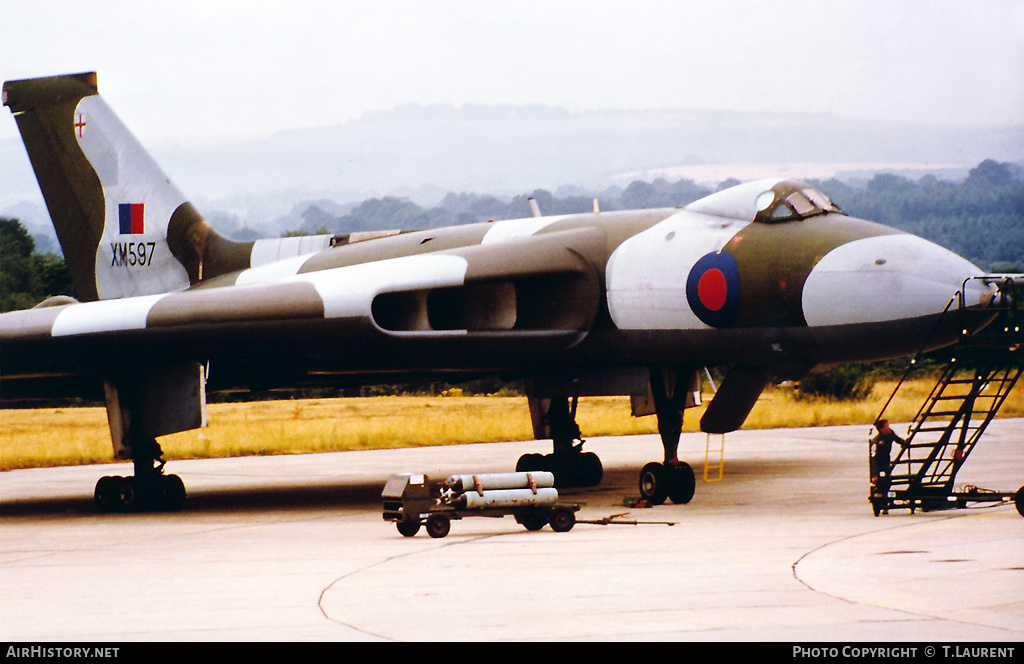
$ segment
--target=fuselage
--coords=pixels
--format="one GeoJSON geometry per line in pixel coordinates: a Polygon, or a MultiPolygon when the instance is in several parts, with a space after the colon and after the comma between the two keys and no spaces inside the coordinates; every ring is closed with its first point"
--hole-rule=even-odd
{"type": "Polygon", "coordinates": [[[206,381],[210,389],[287,386],[306,383],[349,383],[492,374],[528,377],[557,375],[568,382],[590,372],[730,365],[762,380],[766,374],[796,376],[824,364],[895,357],[954,341],[958,320],[941,315],[965,283],[969,284],[954,309],[980,308],[991,295],[983,283],[966,281],[982,273],[970,263],[923,239],[843,214],[824,194],[807,184],[778,180],[750,182],[726,189],[682,208],[592,213],[500,221],[405,233],[307,237],[235,242],[218,235],[99,96],[95,72],[4,83],[4,102],[15,116],[82,303],[54,300],[32,310],[0,314],[0,398],[15,397],[38,381],[67,380],[69,394],[79,394],[82,380],[147,391],[146,382],[174,384],[206,381]]]}
{"type": "MultiPolygon", "coordinates": [[[[251,267],[200,281],[185,291],[42,308],[2,315],[4,396],[17,394],[18,378],[105,375],[113,367],[189,359],[209,366],[211,389],[486,375],[526,376],[554,372],[568,375],[603,368],[661,365],[683,367],[729,365],[763,368],[781,376],[798,376],[819,365],[897,357],[952,342],[958,330],[953,317],[940,324],[941,315],[966,281],[982,272],[953,253],[915,236],[844,215],[819,192],[806,185],[778,180],[742,184],[682,208],[543,217],[425,230],[333,246],[278,261],[256,243],[251,267]]],[[[981,284],[967,288],[964,306],[985,304],[991,293],[981,284]]]]}

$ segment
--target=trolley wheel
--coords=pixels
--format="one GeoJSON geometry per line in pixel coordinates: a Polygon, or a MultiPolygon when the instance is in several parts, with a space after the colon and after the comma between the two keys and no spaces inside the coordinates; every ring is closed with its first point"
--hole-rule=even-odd
{"type": "Polygon", "coordinates": [[[662,463],[652,462],[644,466],[639,476],[639,489],[642,497],[653,505],[659,505],[663,504],[668,496],[668,485],[666,469],[662,463]]]}
{"type": "Polygon", "coordinates": [[[555,532],[567,532],[572,529],[576,521],[575,514],[572,510],[564,508],[553,509],[550,519],[550,525],[555,532]]]}
{"type": "Polygon", "coordinates": [[[546,519],[535,512],[531,510],[531,511],[515,515],[516,521],[530,531],[537,531],[543,528],[547,523],[546,519]]]}
{"type": "Polygon", "coordinates": [[[397,529],[404,537],[412,537],[416,535],[420,528],[420,524],[419,520],[413,520],[403,520],[396,522],[397,529]]]}
{"type": "Polygon", "coordinates": [[[450,531],[450,520],[447,516],[440,514],[433,514],[426,519],[426,530],[430,537],[435,538],[444,538],[450,531]]]}
{"type": "Polygon", "coordinates": [[[1014,495],[1014,501],[1016,509],[1021,516],[1024,517],[1024,486],[1020,487],[1014,495]]]}

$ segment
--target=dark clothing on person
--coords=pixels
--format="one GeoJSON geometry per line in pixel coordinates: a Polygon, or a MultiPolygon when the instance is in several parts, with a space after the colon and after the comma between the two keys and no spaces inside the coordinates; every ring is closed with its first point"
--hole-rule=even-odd
{"type": "Polygon", "coordinates": [[[871,448],[871,466],[870,470],[872,481],[875,485],[877,494],[883,495],[887,494],[891,479],[891,453],[892,445],[895,441],[905,448],[906,441],[893,432],[886,424],[881,426],[877,434],[870,440],[871,448]]]}

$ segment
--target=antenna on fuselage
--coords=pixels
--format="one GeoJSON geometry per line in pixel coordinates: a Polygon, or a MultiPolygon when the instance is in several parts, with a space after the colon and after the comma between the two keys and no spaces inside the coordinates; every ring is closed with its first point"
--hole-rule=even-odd
{"type": "Polygon", "coordinates": [[[540,210],[539,206],[535,198],[530,197],[528,200],[531,211],[534,217],[538,218],[543,216],[540,210]]]}

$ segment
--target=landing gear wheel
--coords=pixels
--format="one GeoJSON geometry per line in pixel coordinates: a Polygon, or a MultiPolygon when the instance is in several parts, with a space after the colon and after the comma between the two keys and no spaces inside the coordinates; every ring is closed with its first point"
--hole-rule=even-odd
{"type": "Polygon", "coordinates": [[[652,462],[644,466],[639,476],[639,489],[642,497],[648,502],[653,505],[660,505],[664,503],[668,496],[668,484],[664,465],[660,463],[652,462]]]}
{"type": "Polygon", "coordinates": [[[151,474],[147,476],[104,476],[97,482],[94,492],[94,501],[97,509],[100,513],[155,511],[177,511],[183,508],[186,497],[186,489],[180,477],[176,475],[151,474]]]}
{"type": "Polygon", "coordinates": [[[429,536],[433,538],[444,538],[450,531],[450,519],[444,515],[438,514],[429,516],[426,522],[426,529],[429,536]]]}
{"type": "Polygon", "coordinates": [[[114,479],[118,480],[117,491],[117,500],[121,511],[128,512],[135,511],[141,507],[141,498],[139,490],[134,477],[118,477],[114,479]]]}
{"type": "Polygon", "coordinates": [[[108,513],[117,511],[120,507],[119,482],[120,478],[112,476],[106,476],[101,478],[97,482],[94,493],[94,500],[97,510],[102,513],[108,513]]]}
{"type": "Polygon", "coordinates": [[[167,475],[160,478],[160,484],[159,509],[167,511],[176,511],[181,510],[184,505],[186,494],[186,489],[180,477],[176,475],[167,475]]]}
{"type": "Polygon", "coordinates": [[[541,529],[547,524],[547,520],[543,517],[538,515],[532,510],[529,512],[518,514],[515,517],[516,521],[530,531],[537,531],[541,529]]]}
{"type": "Polygon", "coordinates": [[[529,453],[521,456],[517,462],[516,467],[516,472],[532,472],[545,470],[544,455],[533,453],[529,453]]]}
{"type": "Polygon", "coordinates": [[[592,452],[582,453],[575,449],[559,453],[544,455],[533,453],[521,456],[517,462],[516,472],[530,472],[539,471],[550,472],[555,475],[555,486],[559,488],[580,487],[588,487],[598,485],[603,477],[603,466],[598,455],[592,452]]]}
{"type": "Polygon", "coordinates": [[[592,452],[586,452],[581,455],[580,462],[580,473],[583,486],[597,486],[601,481],[603,477],[603,465],[598,455],[592,452]]]}
{"type": "Polygon", "coordinates": [[[680,462],[665,465],[666,475],[669,483],[668,490],[668,495],[674,504],[688,504],[692,499],[695,492],[695,477],[692,468],[686,462],[680,462]]]}
{"type": "Polygon", "coordinates": [[[1021,516],[1024,517],[1024,486],[1020,487],[1014,495],[1014,501],[1016,509],[1021,516]]]}
{"type": "Polygon", "coordinates": [[[412,537],[416,535],[420,528],[421,523],[417,520],[403,520],[396,523],[398,531],[405,537],[412,537]]]}
{"type": "Polygon", "coordinates": [[[550,525],[555,532],[567,532],[572,529],[576,521],[575,514],[571,509],[560,508],[553,511],[550,518],[550,525]]]}

